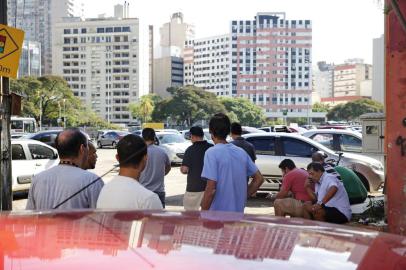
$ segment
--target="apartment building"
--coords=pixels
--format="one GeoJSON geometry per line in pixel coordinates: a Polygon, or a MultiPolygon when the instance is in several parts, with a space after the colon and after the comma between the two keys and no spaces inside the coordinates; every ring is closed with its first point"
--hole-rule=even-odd
{"type": "Polygon", "coordinates": [[[233,20],[230,27],[231,35],[231,92],[232,96],[247,98],[264,109],[268,117],[311,117],[312,69],[311,65],[312,53],[312,24],[310,20],[286,20],[286,13],[258,13],[253,20],[233,20]]]}
{"type": "Polygon", "coordinates": [[[230,71],[230,58],[231,54],[230,47],[230,35],[223,35],[186,41],[184,52],[184,85],[194,85],[219,96],[231,96],[230,71]]]}
{"type": "Polygon", "coordinates": [[[166,90],[170,87],[178,87],[183,85],[183,71],[184,67],[182,58],[177,56],[169,56],[167,57],[159,58],[153,60],[153,72],[154,76],[153,85],[153,93],[158,95],[164,98],[171,96],[166,90]]]}
{"type": "Polygon", "coordinates": [[[328,64],[324,61],[322,61],[317,63],[317,69],[313,70],[313,91],[317,92],[321,99],[322,98],[328,98],[333,97],[334,75],[334,65],[332,64],[328,64]]]}
{"type": "Polygon", "coordinates": [[[123,19],[115,18],[108,18],[88,19],[83,21],[78,18],[56,24],[53,39],[53,74],[63,76],[73,91],[74,95],[78,97],[89,107],[103,118],[110,122],[120,124],[127,124],[133,120],[128,108],[129,102],[135,102],[139,96],[139,64],[139,20],[135,18],[127,18],[123,15],[123,19]]]}

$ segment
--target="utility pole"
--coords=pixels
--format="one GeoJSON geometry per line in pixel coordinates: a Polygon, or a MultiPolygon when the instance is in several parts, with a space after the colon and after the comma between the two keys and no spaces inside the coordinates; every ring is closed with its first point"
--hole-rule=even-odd
{"type": "MultiPolygon", "coordinates": [[[[12,210],[12,189],[11,182],[12,184],[11,165],[11,152],[10,129],[11,101],[11,96],[9,90],[9,78],[1,77],[1,96],[0,119],[1,126],[0,127],[1,148],[0,149],[0,210],[6,211],[7,210],[12,210]]],[[[0,1],[0,24],[7,25],[7,1],[0,1]]]]}

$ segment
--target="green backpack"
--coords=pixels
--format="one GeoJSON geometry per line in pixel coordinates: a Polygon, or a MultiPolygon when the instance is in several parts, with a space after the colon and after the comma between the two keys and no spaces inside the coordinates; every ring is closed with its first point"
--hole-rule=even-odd
{"type": "Polygon", "coordinates": [[[365,187],[359,177],[357,176],[355,172],[345,167],[337,166],[334,169],[340,174],[341,178],[341,179],[346,190],[350,201],[350,204],[355,204],[364,202],[367,197],[368,193],[365,187]]]}

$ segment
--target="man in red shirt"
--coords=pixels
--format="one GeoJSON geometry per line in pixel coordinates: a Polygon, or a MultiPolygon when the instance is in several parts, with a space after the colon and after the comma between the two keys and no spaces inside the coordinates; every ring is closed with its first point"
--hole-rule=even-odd
{"type": "Polygon", "coordinates": [[[303,217],[303,206],[305,202],[310,202],[311,199],[307,192],[305,188],[305,182],[309,176],[306,170],[296,168],[294,162],[290,159],[285,159],[279,164],[279,168],[281,169],[283,177],[282,184],[281,188],[279,192],[276,196],[276,200],[274,202],[275,216],[284,216],[288,215],[292,217],[303,217]]]}

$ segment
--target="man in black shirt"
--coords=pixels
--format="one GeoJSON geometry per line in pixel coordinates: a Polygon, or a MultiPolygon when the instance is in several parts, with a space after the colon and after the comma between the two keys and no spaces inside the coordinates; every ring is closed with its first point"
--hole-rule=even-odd
{"type": "Polygon", "coordinates": [[[253,145],[245,140],[241,135],[242,135],[242,126],[238,123],[235,122],[231,124],[231,136],[233,140],[231,143],[241,148],[249,155],[253,162],[255,162],[256,158],[255,149],[253,145]]]}
{"type": "Polygon", "coordinates": [[[204,162],[204,158],[206,150],[213,146],[203,139],[204,137],[204,133],[202,128],[198,126],[195,126],[190,129],[191,139],[193,145],[188,148],[185,152],[181,168],[180,169],[182,174],[187,174],[187,183],[186,192],[184,196],[183,202],[185,210],[199,210],[201,201],[206,187],[206,181],[202,180],[201,177],[204,162]]]}

